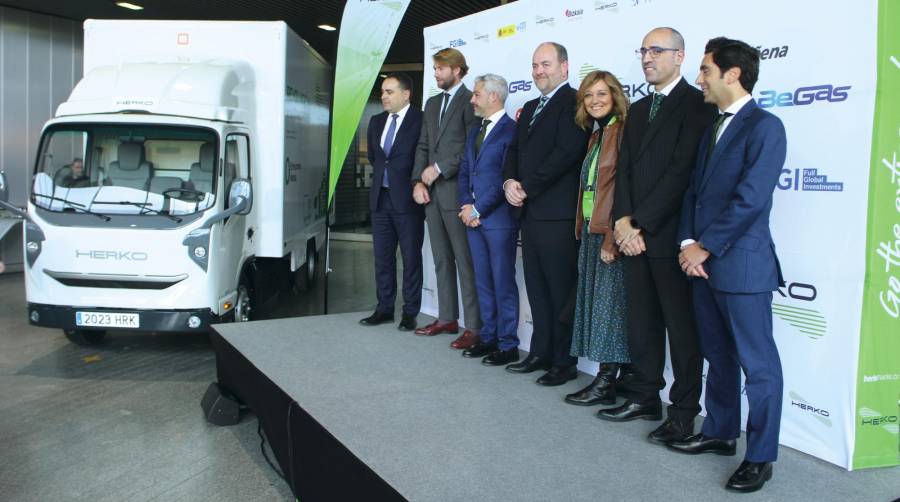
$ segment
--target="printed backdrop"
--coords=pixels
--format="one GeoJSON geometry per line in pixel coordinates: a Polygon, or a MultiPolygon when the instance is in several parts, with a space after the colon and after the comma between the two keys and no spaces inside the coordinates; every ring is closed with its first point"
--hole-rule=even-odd
{"type": "MultiPolygon", "coordinates": [[[[781,442],[848,469],[898,464],[897,402],[900,386],[900,325],[889,307],[899,305],[900,283],[890,267],[900,265],[900,226],[894,206],[894,184],[900,186],[896,97],[892,109],[881,116],[886,134],[880,152],[873,152],[873,121],[876,98],[876,80],[888,77],[876,74],[876,59],[892,55],[878,52],[878,1],[868,0],[833,12],[814,0],[786,3],[775,0],[754,2],[693,0],[585,0],[553,1],[523,0],[425,29],[424,59],[426,68],[423,93],[427,97],[439,92],[430,74],[431,54],[450,46],[463,52],[471,69],[464,82],[471,90],[475,76],[489,72],[501,74],[510,82],[507,111],[514,119],[525,102],[539,95],[531,80],[531,54],[539,42],[556,41],[568,47],[570,83],[576,89],[583,75],[598,68],[613,71],[634,101],[650,93],[635,53],[645,33],[657,26],[673,26],[683,34],[687,45],[682,75],[693,84],[707,39],[722,35],[743,40],[761,49],[761,75],[753,94],[759,105],[780,116],[788,132],[788,157],[775,194],[772,226],[787,285],[774,294],[773,310],[776,338],[782,358],[785,378],[781,442]],[[885,259],[878,259],[876,240],[867,246],[867,216],[872,205],[881,207],[885,259]],[[876,291],[866,318],[872,328],[861,332],[864,289],[876,281],[883,309],[876,291]],[[860,353],[861,344],[875,352],[891,349],[893,355],[872,358],[860,353]],[[857,402],[857,386],[869,385],[870,403],[857,402]],[[867,259],[874,272],[885,268],[886,276],[865,281],[867,259]],[[874,190],[870,199],[870,170],[875,184],[886,186],[877,202],[874,190]],[[882,157],[891,170],[880,167],[882,157]]],[[[423,312],[437,314],[437,295],[431,253],[426,241],[423,312]]],[[[522,312],[519,328],[523,350],[530,346],[531,322],[519,255],[518,275],[522,312]]],[[[596,373],[596,365],[582,359],[580,369],[596,373]]],[[[900,54],[895,54],[892,80],[897,81],[900,54]]],[[[882,31],[891,17],[882,11],[882,31]]]]}

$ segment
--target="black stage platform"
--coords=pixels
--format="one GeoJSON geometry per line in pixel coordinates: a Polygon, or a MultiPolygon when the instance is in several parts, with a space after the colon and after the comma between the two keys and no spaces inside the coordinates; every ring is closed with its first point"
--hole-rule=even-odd
{"type": "Polygon", "coordinates": [[[498,367],[486,367],[447,347],[453,336],[417,337],[390,324],[367,329],[356,322],[368,314],[360,313],[217,325],[212,338],[216,353],[219,383],[246,403],[258,417],[295,495],[303,502],[356,500],[475,501],[723,500],[891,500],[900,494],[900,476],[881,470],[852,473],[784,447],[773,478],[762,491],[748,496],[725,492],[723,485],[744,454],[740,443],[738,457],[680,456],[644,440],[658,422],[607,423],[593,417],[596,409],[566,405],[561,398],[591,380],[587,374],[563,387],[547,388],[534,384],[537,375],[513,375],[498,367]]]}

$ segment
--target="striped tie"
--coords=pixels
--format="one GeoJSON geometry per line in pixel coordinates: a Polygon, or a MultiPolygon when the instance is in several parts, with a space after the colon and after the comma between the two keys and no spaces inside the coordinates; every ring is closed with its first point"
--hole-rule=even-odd
{"type": "Polygon", "coordinates": [[[537,106],[529,123],[529,129],[534,125],[535,120],[538,115],[542,110],[546,103],[550,99],[545,96],[541,96],[540,100],[537,106]]]}

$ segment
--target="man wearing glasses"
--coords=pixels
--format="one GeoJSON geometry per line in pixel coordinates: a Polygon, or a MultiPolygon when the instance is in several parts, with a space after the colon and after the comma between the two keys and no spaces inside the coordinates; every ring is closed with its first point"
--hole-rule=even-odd
{"type": "Polygon", "coordinates": [[[665,385],[663,374],[668,333],[674,379],[666,421],[647,437],[652,442],[662,445],[693,435],[693,420],[700,410],[702,360],[695,325],[688,282],[678,263],[676,238],[682,201],[695,163],[698,144],[704,130],[715,118],[715,107],[704,104],[702,93],[682,78],[680,68],[684,58],[684,40],[676,29],[664,27],[649,31],[637,52],[646,79],[657,91],[633,103],[625,128],[617,169],[617,180],[614,200],[615,238],[624,256],[628,312],[628,340],[635,371],[629,398],[622,406],[600,410],[597,417],[610,421],[661,420],[662,412],[659,392],[665,385]]]}

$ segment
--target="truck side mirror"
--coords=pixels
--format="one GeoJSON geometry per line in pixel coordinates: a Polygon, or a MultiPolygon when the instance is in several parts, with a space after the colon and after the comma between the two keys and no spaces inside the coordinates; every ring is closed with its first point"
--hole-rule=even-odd
{"type": "Polygon", "coordinates": [[[8,202],[8,186],[5,174],[6,173],[0,170],[0,201],[4,202],[8,202]]]}
{"type": "Polygon", "coordinates": [[[243,203],[243,207],[236,214],[243,215],[249,214],[252,208],[252,186],[249,179],[242,178],[237,178],[232,181],[229,191],[229,208],[238,206],[243,203]]]}

